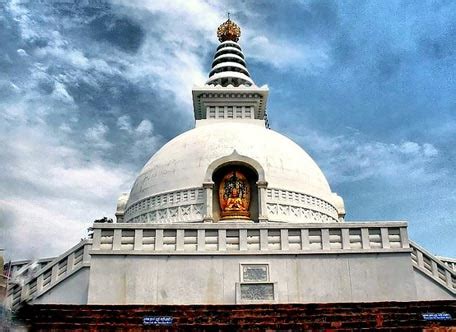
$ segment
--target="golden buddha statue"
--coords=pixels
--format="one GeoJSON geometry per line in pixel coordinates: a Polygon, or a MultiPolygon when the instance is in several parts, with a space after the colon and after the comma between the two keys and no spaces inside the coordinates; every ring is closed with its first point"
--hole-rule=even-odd
{"type": "Polygon", "coordinates": [[[250,217],[249,207],[250,203],[250,190],[248,182],[245,176],[240,171],[234,170],[228,172],[223,178],[219,187],[219,201],[221,209],[221,219],[249,219],[250,217]]]}

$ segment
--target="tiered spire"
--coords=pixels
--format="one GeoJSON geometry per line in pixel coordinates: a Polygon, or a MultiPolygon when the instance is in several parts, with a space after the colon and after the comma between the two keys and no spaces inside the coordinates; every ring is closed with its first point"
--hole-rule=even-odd
{"type": "Polygon", "coordinates": [[[267,86],[258,87],[251,78],[245,62],[243,53],[238,43],[241,32],[240,27],[229,18],[217,28],[217,34],[220,44],[217,48],[207,82],[202,86],[194,86],[192,90],[195,121],[197,121],[196,125],[205,125],[210,124],[214,120],[218,122],[222,121],[245,121],[268,127],[268,122],[266,112],[266,105],[269,90],[267,86]]]}
{"type": "Polygon", "coordinates": [[[209,79],[205,84],[212,85],[217,85],[226,86],[230,85],[237,86],[243,85],[248,86],[255,85],[246,67],[243,53],[241,48],[237,42],[241,34],[241,31],[238,25],[229,18],[217,28],[217,37],[221,43],[217,48],[212,65],[212,69],[209,75],[209,79]]]}

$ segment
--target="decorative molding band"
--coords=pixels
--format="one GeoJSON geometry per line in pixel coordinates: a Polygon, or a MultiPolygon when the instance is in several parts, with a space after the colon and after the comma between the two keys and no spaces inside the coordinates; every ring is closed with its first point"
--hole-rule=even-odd
{"type": "Polygon", "coordinates": [[[327,223],[338,222],[338,220],[326,214],[316,211],[302,207],[297,206],[287,205],[272,203],[267,203],[268,221],[293,222],[308,222],[327,223]]]}
{"type": "Polygon", "coordinates": [[[333,205],[319,198],[302,193],[274,188],[268,188],[266,196],[269,218],[272,221],[271,217],[280,216],[280,220],[292,222],[302,222],[303,219],[307,219],[311,222],[338,222],[338,211],[333,205]]]}
{"type": "Polygon", "coordinates": [[[146,212],[126,221],[128,223],[164,223],[166,224],[178,222],[197,222],[202,220],[204,215],[204,204],[191,204],[189,205],[182,205],[160,209],[153,210],[149,212],[146,212]]]}
{"type": "Polygon", "coordinates": [[[192,188],[190,189],[182,190],[159,194],[141,200],[128,207],[125,213],[124,220],[127,223],[148,223],[161,222],[165,223],[183,221],[197,221],[202,219],[202,210],[204,202],[204,188],[192,188]]]}
{"type": "Polygon", "coordinates": [[[200,98],[232,98],[249,99],[264,98],[261,94],[253,92],[250,91],[252,91],[252,87],[245,87],[241,86],[234,92],[221,92],[217,93],[215,92],[209,92],[203,93],[198,96],[200,98]],[[242,91],[242,89],[248,90],[246,91],[242,91]]]}

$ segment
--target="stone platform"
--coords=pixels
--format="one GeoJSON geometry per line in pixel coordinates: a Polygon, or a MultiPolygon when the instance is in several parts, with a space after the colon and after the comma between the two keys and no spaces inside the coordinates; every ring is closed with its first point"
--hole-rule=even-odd
{"type": "Polygon", "coordinates": [[[238,330],[242,329],[255,330],[304,330],[349,331],[355,329],[374,329],[420,331],[456,331],[456,301],[417,301],[413,302],[337,303],[313,304],[268,304],[246,305],[88,305],[35,305],[23,307],[18,315],[25,323],[30,331],[81,331],[118,330],[127,331],[158,330],[238,330]],[[144,325],[143,320],[147,317],[168,317],[170,325],[144,325]],[[427,321],[422,314],[442,314],[442,312],[452,317],[447,320],[432,319],[427,321]]]}

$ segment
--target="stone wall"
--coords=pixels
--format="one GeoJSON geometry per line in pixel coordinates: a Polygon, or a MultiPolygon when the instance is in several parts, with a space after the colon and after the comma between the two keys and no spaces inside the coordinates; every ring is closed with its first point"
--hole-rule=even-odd
{"type": "Polygon", "coordinates": [[[229,330],[309,330],[350,331],[354,329],[375,329],[421,331],[454,331],[456,327],[456,301],[434,301],[430,302],[385,302],[367,303],[281,304],[238,305],[232,306],[227,305],[151,306],[117,306],[39,305],[24,307],[19,315],[28,329],[35,331],[113,330],[132,331],[155,330],[229,330]],[[169,325],[144,325],[144,319],[150,320],[163,317],[169,325]],[[429,314],[442,314],[449,320],[440,320],[429,314]],[[423,314],[428,315],[426,320],[423,314]]]}

